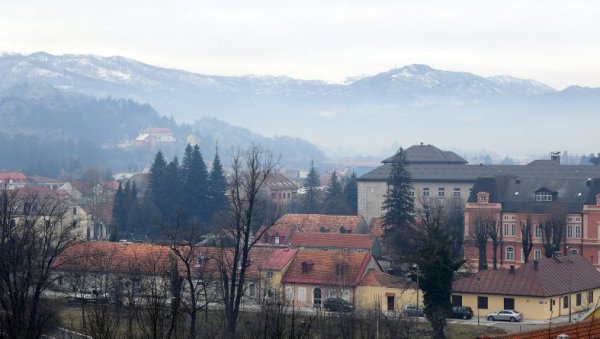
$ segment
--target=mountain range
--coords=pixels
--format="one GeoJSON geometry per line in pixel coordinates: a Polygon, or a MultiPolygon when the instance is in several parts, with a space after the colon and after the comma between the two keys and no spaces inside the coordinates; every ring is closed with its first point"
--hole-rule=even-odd
{"type": "Polygon", "coordinates": [[[589,153],[590,146],[585,136],[596,131],[591,127],[599,122],[600,89],[574,86],[559,90],[536,81],[505,76],[485,77],[470,73],[438,70],[425,65],[411,65],[354,80],[344,84],[333,84],[317,80],[300,80],[282,76],[225,76],[205,75],[154,66],[122,57],[102,57],[90,55],[53,55],[45,53],[35,53],[30,55],[4,54],[0,56],[0,90],[22,83],[46,83],[60,89],[100,97],[128,98],[141,103],[148,103],[159,112],[178,121],[191,123],[204,117],[212,117],[268,136],[285,135],[307,139],[326,149],[330,154],[391,152],[396,145],[408,145],[422,141],[460,150],[485,148],[514,153],[520,149],[532,153],[566,149],[589,153]]]}

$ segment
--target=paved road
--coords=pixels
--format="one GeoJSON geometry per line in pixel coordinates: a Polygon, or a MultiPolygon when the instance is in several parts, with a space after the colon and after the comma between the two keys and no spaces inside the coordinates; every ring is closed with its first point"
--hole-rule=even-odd
{"type": "MultiPolygon", "coordinates": [[[[485,317],[480,318],[479,326],[490,326],[500,328],[510,333],[517,333],[552,327],[568,324],[568,316],[562,316],[552,319],[552,321],[544,320],[524,320],[521,322],[515,322],[515,323],[500,321],[488,321],[485,317]]],[[[448,322],[453,323],[477,326],[477,318],[473,318],[469,320],[454,320],[449,319],[448,322]]],[[[581,313],[581,314],[576,313],[572,315],[572,322],[576,322],[584,318],[586,314],[581,313]]]]}

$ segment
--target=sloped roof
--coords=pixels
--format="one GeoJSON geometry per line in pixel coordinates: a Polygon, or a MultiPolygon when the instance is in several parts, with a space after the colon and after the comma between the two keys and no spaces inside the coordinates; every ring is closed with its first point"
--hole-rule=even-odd
{"type": "MultiPolygon", "coordinates": [[[[474,184],[473,188],[469,197],[468,202],[473,203],[477,202],[477,193],[482,191],[490,193],[490,198],[489,202],[496,203],[502,203],[503,210],[509,212],[515,212],[526,211],[532,213],[544,213],[548,211],[549,206],[553,203],[559,204],[564,211],[570,213],[579,213],[588,199],[591,185],[588,185],[587,179],[549,178],[519,178],[502,176],[494,178],[479,178],[474,184]],[[536,201],[535,194],[543,191],[547,191],[556,194],[552,202],[536,201]]],[[[595,205],[595,197],[593,202],[595,205]]]]}
{"type": "Polygon", "coordinates": [[[27,176],[22,172],[14,171],[10,172],[4,171],[0,171],[0,182],[7,182],[10,180],[12,180],[16,182],[23,182],[28,180],[27,176]]]}
{"type": "Polygon", "coordinates": [[[272,190],[297,190],[298,186],[291,181],[285,176],[279,173],[271,173],[267,178],[264,184],[272,190]]]}
{"type": "Polygon", "coordinates": [[[554,258],[543,258],[538,261],[538,266],[536,270],[534,261],[530,261],[513,271],[506,269],[481,271],[472,276],[456,280],[453,284],[453,292],[529,296],[549,297],[568,293],[600,288],[600,273],[584,258],[576,253],[571,255],[554,258]]]}
{"type": "MultiPolygon", "coordinates": [[[[422,164],[426,163],[430,164],[434,163],[443,164],[465,164],[468,162],[452,151],[444,151],[432,145],[425,145],[421,144],[419,145],[414,145],[404,150],[406,154],[407,161],[412,164],[422,164]]],[[[392,163],[396,162],[395,155],[394,155],[382,161],[382,163],[392,163]]]]}
{"type": "Polygon", "coordinates": [[[383,224],[383,218],[377,217],[373,217],[370,222],[369,225],[369,232],[373,235],[379,238],[380,238],[384,235],[385,229],[384,225],[383,224]]]}
{"type": "Polygon", "coordinates": [[[29,176],[30,180],[34,183],[39,183],[39,184],[43,183],[50,184],[61,184],[65,182],[65,181],[60,180],[53,178],[46,177],[40,176],[29,176]]]}
{"type": "Polygon", "coordinates": [[[288,283],[296,283],[334,285],[355,286],[359,284],[372,257],[370,253],[343,252],[321,251],[299,251],[290,265],[283,278],[282,281],[288,283]],[[302,263],[312,265],[307,273],[302,273],[302,263]],[[342,265],[343,269],[341,274],[336,273],[337,265],[342,265]]]}
{"type": "Polygon", "coordinates": [[[286,214],[276,221],[274,225],[266,232],[270,235],[277,235],[290,236],[293,230],[297,230],[301,232],[321,232],[321,227],[330,232],[339,232],[341,227],[352,233],[361,233],[359,227],[362,225],[366,225],[362,216],[333,215],[313,214],[286,214]]]}
{"type": "Polygon", "coordinates": [[[293,232],[288,242],[289,245],[295,247],[302,247],[325,248],[323,247],[338,248],[365,249],[370,249],[373,245],[373,236],[366,234],[344,234],[338,233],[304,232],[293,232]]]}
{"type": "Polygon", "coordinates": [[[391,288],[406,289],[417,289],[416,283],[412,282],[411,280],[404,277],[400,277],[389,274],[375,269],[370,269],[360,282],[360,286],[371,286],[391,288]]]}
{"type": "Polygon", "coordinates": [[[298,250],[294,249],[283,248],[279,248],[273,250],[270,254],[265,266],[266,269],[280,271],[284,269],[284,268],[294,257],[297,254],[298,250]]]}

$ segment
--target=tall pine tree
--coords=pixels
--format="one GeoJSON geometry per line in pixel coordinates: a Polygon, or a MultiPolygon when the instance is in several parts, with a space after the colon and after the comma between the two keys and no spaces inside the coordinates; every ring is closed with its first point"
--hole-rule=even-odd
{"type": "Polygon", "coordinates": [[[318,213],[320,209],[320,193],[319,189],[320,185],[320,178],[319,174],[316,169],[313,161],[311,161],[310,168],[309,172],[305,180],[304,189],[305,187],[305,192],[303,200],[303,209],[305,213],[318,213]]]}
{"type": "Polygon", "coordinates": [[[227,207],[227,199],[226,195],[227,191],[227,182],[223,168],[220,159],[217,146],[214,159],[212,164],[212,168],[209,176],[208,187],[208,196],[210,200],[210,211],[213,216],[221,211],[227,207]]]}
{"type": "Polygon", "coordinates": [[[391,230],[403,228],[414,223],[414,203],[413,198],[410,193],[411,191],[410,174],[407,169],[408,162],[406,154],[401,147],[394,156],[390,175],[387,182],[387,191],[384,197],[383,208],[385,212],[383,219],[386,230],[391,230]]]}
{"type": "Polygon", "coordinates": [[[337,177],[335,169],[331,177],[329,185],[327,187],[324,206],[324,214],[337,215],[347,214],[348,210],[343,197],[343,193],[342,186],[337,177]]]}
{"type": "Polygon", "coordinates": [[[205,221],[209,219],[208,194],[208,172],[198,145],[192,147],[188,145],[185,152],[182,171],[183,183],[183,191],[184,205],[190,216],[198,218],[205,221]]]}
{"type": "Polygon", "coordinates": [[[345,200],[349,210],[349,214],[353,215],[357,215],[357,199],[358,195],[357,180],[356,174],[353,172],[351,176],[345,181],[344,190],[343,192],[345,200]]]}

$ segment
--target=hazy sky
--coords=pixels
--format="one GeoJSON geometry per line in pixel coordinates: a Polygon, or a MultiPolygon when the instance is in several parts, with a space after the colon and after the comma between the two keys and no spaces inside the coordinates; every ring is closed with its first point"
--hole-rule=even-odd
{"type": "Polygon", "coordinates": [[[538,80],[559,89],[575,84],[600,88],[600,1],[552,1],[502,0],[446,1],[423,0],[357,1],[312,0],[300,1],[140,1],[29,0],[5,2],[0,8],[0,51],[24,53],[43,51],[55,54],[76,53],[95,54],[104,56],[121,55],[157,65],[188,70],[200,73],[229,75],[258,74],[288,75],[304,79],[320,79],[337,82],[356,75],[371,74],[413,63],[424,63],[436,68],[458,71],[467,71],[485,76],[505,74],[538,80]]]}

